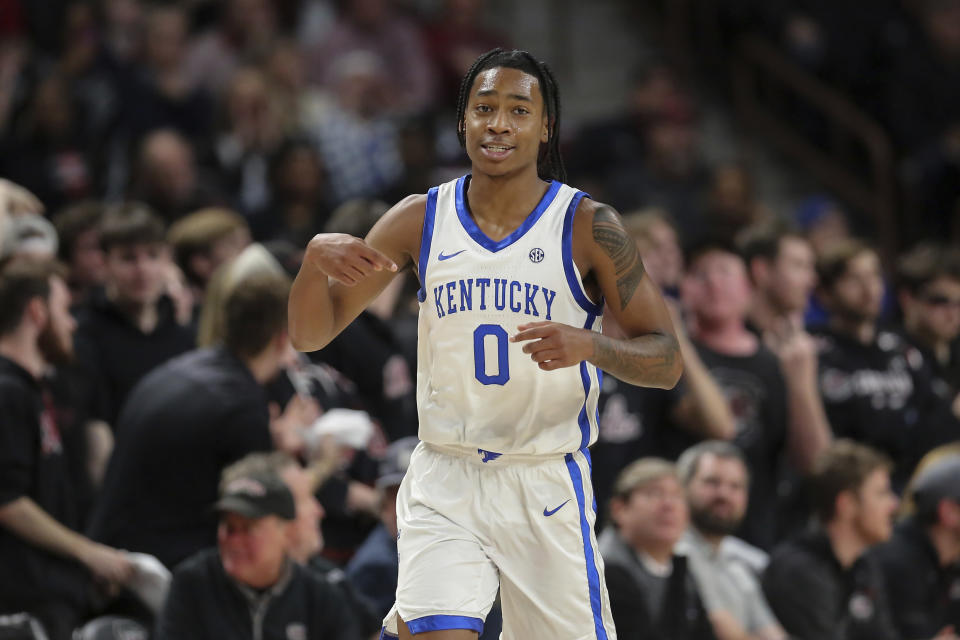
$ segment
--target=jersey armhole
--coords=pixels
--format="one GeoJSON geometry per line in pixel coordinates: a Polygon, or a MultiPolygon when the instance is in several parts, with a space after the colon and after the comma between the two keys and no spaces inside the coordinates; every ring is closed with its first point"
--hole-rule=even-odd
{"type": "Polygon", "coordinates": [[[583,197],[588,196],[585,192],[577,191],[573,196],[565,214],[563,226],[562,249],[562,258],[564,270],[569,289],[579,306],[588,313],[598,316],[602,315],[604,303],[602,297],[599,303],[592,302],[583,288],[581,276],[572,255],[573,230],[573,223],[576,210],[583,197]]]}
{"type": "Polygon", "coordinates": [[[423,303],[425,300],[425,289],[426,275],[432,241],[432,237],[434,229],[438,191],[438,187],[433,187],[428,191],[424,216],[418,262],[418,275],[420,282],[420,287],[417,294],[419,302],[423,303]]]}

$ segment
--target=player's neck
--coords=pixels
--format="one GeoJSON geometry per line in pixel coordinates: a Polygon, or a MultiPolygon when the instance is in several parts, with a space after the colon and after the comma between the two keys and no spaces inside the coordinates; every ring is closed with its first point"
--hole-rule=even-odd
{"type": "Polygon", "coordinates": [[[548,188],[548,184],[539,178],[536,167],[533,166],[518,173],[501,176],[493,176],[475,172],[471,176],[467,190],[466,199],[469,210],[475,221],[486,231],[485,225],[509,227],[507,234],[522,222],[537,205],[548,188]]]}

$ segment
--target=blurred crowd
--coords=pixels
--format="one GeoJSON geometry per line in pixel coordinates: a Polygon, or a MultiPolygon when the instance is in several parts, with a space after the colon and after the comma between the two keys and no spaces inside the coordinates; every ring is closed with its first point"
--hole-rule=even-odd
{"type": "MultiPolygon", "coordinates": [[[[326,349],[295,354],[286,333],[286,297],[307,241],[319,231],[364,235],[393,202],[470,170],[457,141],[454,110],[459,80],[479,52],[511,43],[485,26],[483,0],[424,2],[393,0],[0,0],[0,637],[107,638],[131,630],[158,638],[377,638],[397,584],[395,495],[416,440],[416,276],[404,273],[326,349]]],[[[592,460],[600,541],[616,625],[622,638],[806,640],[957,638],[960,610],[960,250],[944,240],[956,232],[958,104],[951,102],[960,40],[960,0],[845,2],[737,0],[724,12],[730,31],[756,29],[772,34],[799,63],[843,88],[887,123],[930,207],[903,237],[918,241],[886,264],[853,213],[826,193],[810,193],[791,211],[763,202],[745,163],[708,164],[701,139],[702,107],[696,90],[665,61],[650,59],[633,74],[627,108],[603,121],[576,123],[562,138],[571,183],[617,208],[673,313],[686,370],[673,391],[637,388],[605,375],[592,460]]],[[[482,638],[497,638],[500,623],[494,610],[482,638]]]]}

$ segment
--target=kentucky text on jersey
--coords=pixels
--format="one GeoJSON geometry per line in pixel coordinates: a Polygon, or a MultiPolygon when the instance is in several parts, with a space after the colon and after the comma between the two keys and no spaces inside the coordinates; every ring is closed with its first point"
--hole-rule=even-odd
{"type": "Polygon", "coordinates": [[[557,291],[533,283],[497,278],[478,277],[454,280],[433,287],[433,295],[438,318],[465,311],[494,309],[498,311],[509,310],[513,312],[543,319],[547,321],[552,320],[551,310],[557,291]]]}

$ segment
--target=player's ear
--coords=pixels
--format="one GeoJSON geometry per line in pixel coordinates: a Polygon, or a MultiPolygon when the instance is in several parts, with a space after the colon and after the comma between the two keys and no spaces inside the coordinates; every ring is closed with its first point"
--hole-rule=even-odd
{"type": "Polygon", "coordinates": [[[540,139],[543,144],[549,142],[550,136],[551,125],[549,120],[547,116],[545,115],[542,120],[542,124],[541,133],[540,139]]]}

